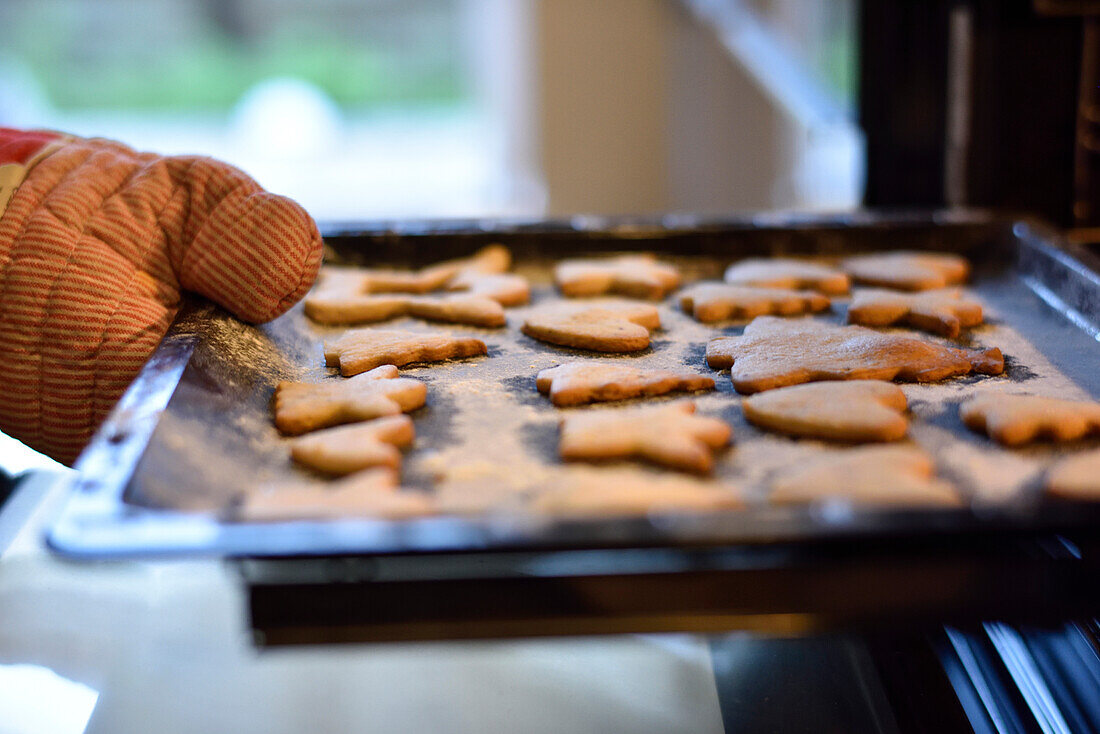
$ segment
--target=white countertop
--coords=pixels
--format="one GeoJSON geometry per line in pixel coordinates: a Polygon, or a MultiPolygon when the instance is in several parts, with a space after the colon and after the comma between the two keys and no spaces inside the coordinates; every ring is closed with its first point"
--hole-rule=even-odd
{"type": "Polygon", "coordinates": [[[684,636],[627,636],[488,642],[360,645],[258,649],[251,644],[243,592],[232,566],[217,560],[77,563],[55,557],[43,546],[43,532],[65,498],[67,476],[40,472],[26,480],[0,512],[0,681],[20,681],[21,696],[0,696],[0,732],[58,731],[58,720],[76,721],[58,734],[78,731],[92,706],[87,732],[290,732],[600,732],[723,732],[709,649],[703,638],[684,636]]]}

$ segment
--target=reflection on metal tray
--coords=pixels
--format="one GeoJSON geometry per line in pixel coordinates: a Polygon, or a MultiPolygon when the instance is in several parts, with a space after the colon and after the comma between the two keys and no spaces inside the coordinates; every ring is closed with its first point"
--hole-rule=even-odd
{"type": "MultiPolygon", "coordinates": [[[[233,523],[232,504],[247,488],[293,475],[284,442],[271,426],[269,400],[277,380],[323,376],[318,346],[326,331],[310,325],[299,308],[269,325],[247,328],[207,305],[185,307],[163,343],[81,458],[73,497],[49,538],[54,549],[79,558],[180,552],[242,556],[293,556],[707,546],[925,534],[994,529],[1034,530],[1095,525],[1096,507],[1065,507],[1039,498],[1040,469],[1061,449],[1038,447],[1009,455],[963,429],[953,406],[980,377],[958,380],[909,393],[917,441],[933,450],[971,502],[968,510],[898,511],[846,506],[783,508],[767,506],[764,490],[772,463],[802,461],[800,443],[766,435],[743,421],[726,374],[716,373],[719,390],[696,398],[701,411],[719,415],[734,425],[736,445],[719,463],[717,477],[743,486],[749,509],[719,514],[561,520],[522,511],[522,501],[503,512],[461,514],[396,522],[352,519],[329,522],[233,523]],[[1010,478],[997,477],[996,465],[1008,456],[1010,478]]],[[[998,219],[982,213],[956,212],[918,215],[855,214],[827,218],[772,215],[716,221],[674,215],[656,221],[583,218],[557,222],[400,223],[328,230],[329,255],[345,261],[413,265],[464,254],[491,241],[510,246],[520,270],[545,283],[536,293],[551,297],[545,282],[553,258],[584,252],[646,250],[672,257],[692,276],[719,277],[723,267],[737,257],[772,254],[839,256],[853,252],[903,248],[961,251],[976,265],[972,289],[987,306],[993,325],[977,331],[973,344],[1002,347],[1009,360],[1006,379],[1073,397],[1100,396],[1100,343],[1100,279],[1037,225],[998,219]]],[[[490,345],[490,358],[407,371],[429,383],[429,406],[415,413],[418,446],[406,459],[405,483],[431,488],[434,476],[450,471],[469,425],[456,422],[456,414],[479,403],[446,387],[464,379],[464,394],[483,386],[493,408],[478,415],[506,446],[524,446],[531,466],[553,466],[557,413],[532,387],[537,369],[578,355],[518,337],[514,314],[507,330],[476,330],[490,345]]],[[[702,344],[713,333],[665,303],[661,314],[668,327],[642,358],[654,366],[691,365],[702,372],[702,344]]],[[[473,476],[489,494],[507,473],[523,474],[530,466],[504,455],[505,471],[473,476]]]]}

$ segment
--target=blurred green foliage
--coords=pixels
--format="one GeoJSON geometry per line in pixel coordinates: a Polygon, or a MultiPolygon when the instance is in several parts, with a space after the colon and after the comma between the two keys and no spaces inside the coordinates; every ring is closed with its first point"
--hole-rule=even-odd
{"type": "Polygon", "coordinates": [[[443,1],[411,3],[412,17],[401,17],[393,7],[372,17],[370,2],[355,4],[325,2],[271,3],[268,13],[262,3],[223,0],[244,17],[246,29],[224,27],[210,2],[195,0],[163,0],[148,2],[123,2],[108,0],[8,0],[0,4],[0,52],[29,68],[53,105],[63,110],[227,111],[249,88],[271,77],[291,77],[313,83],[344,108],[425,103],[446,104],[461,101],[467,93],[454,23],[454,2],[443,1]]]}

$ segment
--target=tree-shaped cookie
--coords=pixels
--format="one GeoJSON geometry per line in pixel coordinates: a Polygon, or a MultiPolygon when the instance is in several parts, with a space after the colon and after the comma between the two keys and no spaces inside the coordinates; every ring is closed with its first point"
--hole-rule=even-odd
{"type": "Polygon", "coordinates": [[[828,295],[841,295],[847,293],[850,287],[850,280],[847,274],[830,267],[807,261],[777,258],[750,258],[733,264],[725,271],[724,280],[729,284],[757,287],[802,290],[812,290],[828,295]]]}
{"type": "Polygon", "coordinates": [[[952,484],[935,477],[935,464],[923,450],[909,446],[876,446],[852,449],[839,455],[832,454],[784,473],[774,480],[769,500],[774,504],[798,504],[840,499],[859,504],[899,506],[958,506],[962,502],[952,484]]]}
{"type": "Polygon", "coordinates": [[[435,513],[435,504],[427,494],[398,487],[397,476],[393,470],[386,468],[373,468],[331,482],[305,481],[260,487],[247,493],[236,511],[237,519],[262,522],[272,521],[365,518],[396,519],[428,515],[435,513]]]}
{"type": "Polygon", "coordinates": [[[577,259],[561,261],[554,269],[554,280],[562,294],[569,297],[587,297],[611,294],[654,300],[660,300],[680,284],[680,276],[677,270],[669,265],[660,263],[652,255],[630,255],[603,259],[577,259]]]}
{"type": "Polygon", "coordinates": [[[409,316],[430,320],[486,327],[501,327],[507,323],[502,306],[496,300],[478,295],[423,296],[398,294],[364,295],[333,294],[321,292],[307,296],[304,302],[304,310],[307,316],[318,323],[336,325],[375,322],[403,316],[409,316]]]}
{"type": "Polygon", "coordinates": [[[619,400],[643,396],[654,396],[676,391],[690,391],[711,389],[715,386],[712,378],[684,371],[680,372],[646,369],[623,364],[590,361],[569,363],[540,371],[536,379],[537,390],[548,395],[553,404],[560,407],[587,403],[619,400]]]}
{"type": "Polygon", "coordinates": [[[651,330],[660,328],[660,317],[656,307],[639,304],[615,304],[607,303],[581,306],[574,304],[554,304],[534,311],[528,315],[522,327],[523,333],[535,339],[562,346],[604,352],[629,352],[642,350],[649,346],[651,330]]]}
{"type": "Polygon", "coordinates": [[[966,259],[957,255],[946,253],[897,251],[885,253],[849,257],[841,265],[856,283],[910,291],[918,291],[936,289],[965,282],[969,275],[970,267],[966,259]]]}
{"type": "Polygon", "coordinates": [[[817,292],[774,288],[752,287],[711,282],[693,284],[679,294],[681,308],[700,322],[711,323],[733,319],[750,320],[756,317],[769,314],[791,316],[820,312],[830,308],[830,299],[817,292]]]}
{"type": "Polygon", "coordinates": [[[339,367],[342,376],[351,376],[382,365],[402,366],[407,364],[421,362],[434,362],[487,354],[487,348],[484,342],[475,338],[454,336],[446,333],[370,329],[348,330],[342,335],[325,343],[324,351],[326,366],[339,367]]]}
{"type": "Polygon", "coordinates": [[[556,480],[554,486],[536,495],[530,506],[535,512],[552,515],[575,516],[620,516],[696,512],[708,512],[742,508],[743,504],[736,488],[704,480],[672,474],[657,475],[638,469],[593,469],[579,476],[571,474],[556,480]]]}
{"type": "Polygon", "coordinates": [[[1100,501],[1100,450],[1094,450],[1062,458],[1049,470],[1046,481],[1046,489],[1050,495],[1070,500],[1100,501]]]}
{"type": "Polygon", "coordinates": [[[935,290],[916,293],[905,293],[876,289],[856,291],[849,308],[847,316],[850,323],[874,327],[883,327],[897,325],[908,326],[950,338],[958,337],[960,329],[980,325],[983,320],[983,311],[980,303],[962,296],[958,289],[935,290]]]}
{"type": "Polygon", "coordinates": [[[906,434],[908,423],[904,415],[907,405],[906,397],[899,387],[890,383],[871,380],[857,380],[845,382],[819,382],[786,387],[755,394],[741,401],[745,417],[753,424],[771,430],[795,436],[857,442],[890,441],[900,439],[906,434]]]}
{"type": "Polygon", "coordinates": [[[397,367],[386,365],[349,379],[329,379],[318,383],[280,382],[275,389],[274,400],[275,425],[284,433],[295,435],[329,426],[371,419],[412,410],[424,405],[426,397],[426,386],[418,380],[398,377],[397,367]]]}
{"type": "Polygon", "coordinates": [[[562,421],[559,453],[563,459],[590,461],[637,458],[677,469],[699,472],[709,472],[713,465],[713,451],[727,444],[732,432],[727,423],[715,418],[694,416],[695,406],[690,403],[675,403],[641,408],[595,410],[569,416],[562,421]]]}
{"type": "Polygon", "coordinates": [[[320,430],[295,439],[290,443],[291,457],[298,463],[328,474],[347,474],[371,467],[383,466],[399,470],[401,463],[400,448],[408,447],[416,437],[412,421],[407,415],[390,415],[359,423],[320,430]]]}
{"type": "Polygon", "coordinates": [[[960,406],[960,415],[967,426],[976,431],[983,432],[1004,445],[1017,446],[1042,438],[1058,441],[1072,441],[1093,433],[1100,433],[1100,403],[1089,401],[1074,401],[1047,397],[1023,395],[1011,395],[987,393],[970,398],[960,406]]]}
{"type": "Polygon", "coordinates": [[[813,381],[866,379],[928,382],[976,372],[994,375],[1003,373],[1003,356],[998,349],[979,351],[950,348],[911,337],[881,333],[859,326],[837,326],[810,319],[790,320],[767,316],[756,319],[746,327],[742,336],[716,337],[708,342],[706,356],[708,365],[718,369],[730,367],[732,381],[737,392],[750,393],[813,381]]]}

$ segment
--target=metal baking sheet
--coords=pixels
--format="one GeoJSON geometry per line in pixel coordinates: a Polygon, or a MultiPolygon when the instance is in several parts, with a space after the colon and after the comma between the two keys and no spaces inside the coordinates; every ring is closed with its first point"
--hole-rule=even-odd
{"type": "MultiPolygon", "coordinates": [[[[942,475],[957,483],[969,503],[965,510],[885,510],[839,503],[810,507],[771,507],[766,490],[776,471],[844,447],[765,434],[745,421],[726,372],[713,372],[719,389],[693,397],[701,414],[720,416],[734,426],[734,446],[719,454],[715,478],[737,489],[747,508],[732,512],[619,518],[563,519],[530,512],[532,498],[565,472],[600,472],[603,468],[564,466],[555,458],[559,411],[534,390],[534,375],[542,368],[591,354],[544,345],[518,333],[525,309],[509,309],[507,329],[490,330],[398,320],[397,327],[475,333],[489,344],[489,357],[402,370],[429,384],[428,406],[413,412],[417,441],[406,457],[402,483],[435,492],[449,512],[438,517],[401,521],[350,519],[321,522],[244,523],[234,520],[233,507],[243,494],[271,481],[305,475],[289,463],[286,442],[271,425],[270,396],[279,379],[324,379],[321,342],[338,330],[312,325],[298,307],[271,324],[249,328],[209,305],[190,304],[81,458],[73,497],[49,537],[54,549],[79,558],[168,553],[271,557],[420,555],[460,552],[706,547],[810,542],[834,538],[878,538],[1097,526],[1097,509],[1046,501],[1040,491],[1044,470],[1067,448],[1041,445],[1008,452],[963,428],[956,405],[975,390],[1055,394],[1071,398],[1100,397],[1100,280],[1084,262],[1091,254],[1070,251],[1042,226],[973,211],[924,214],[857,214],[829,217],[774,215],[718,220],[676,215],[656,220],[577,218],[568,221],[391,223],[326,228],[329,259],[349,263],[413,266],[464,254],[493,241],[512,248],[517,271],[532,278],[535,305],[555,297],[549,282],[550,265],[558,258],[581,253],[648,251],[673,260],[692,278],[718,278],[731,261],[751,255],[806,255],[826,258],[886,249],[946,250],[966,254],[976,266],[970,289],[985,304],[989,323],[968,335],[968,346],[1000,347],[1007,357],[1004,377],[973,376],[937,384],[904,386],[913,415],[910,439],[933,452],[942,475]]],[[[647,352],[616,358],[656,367],[686,367],[711,375],[703,360],[705,341],[716,334],[737,334],[743,326],[710,327],[695,323],[668,300],[660,306],[664,327],[647,352]]],[[[825,319],[843,323],[843,301],[825,319]]]]}

